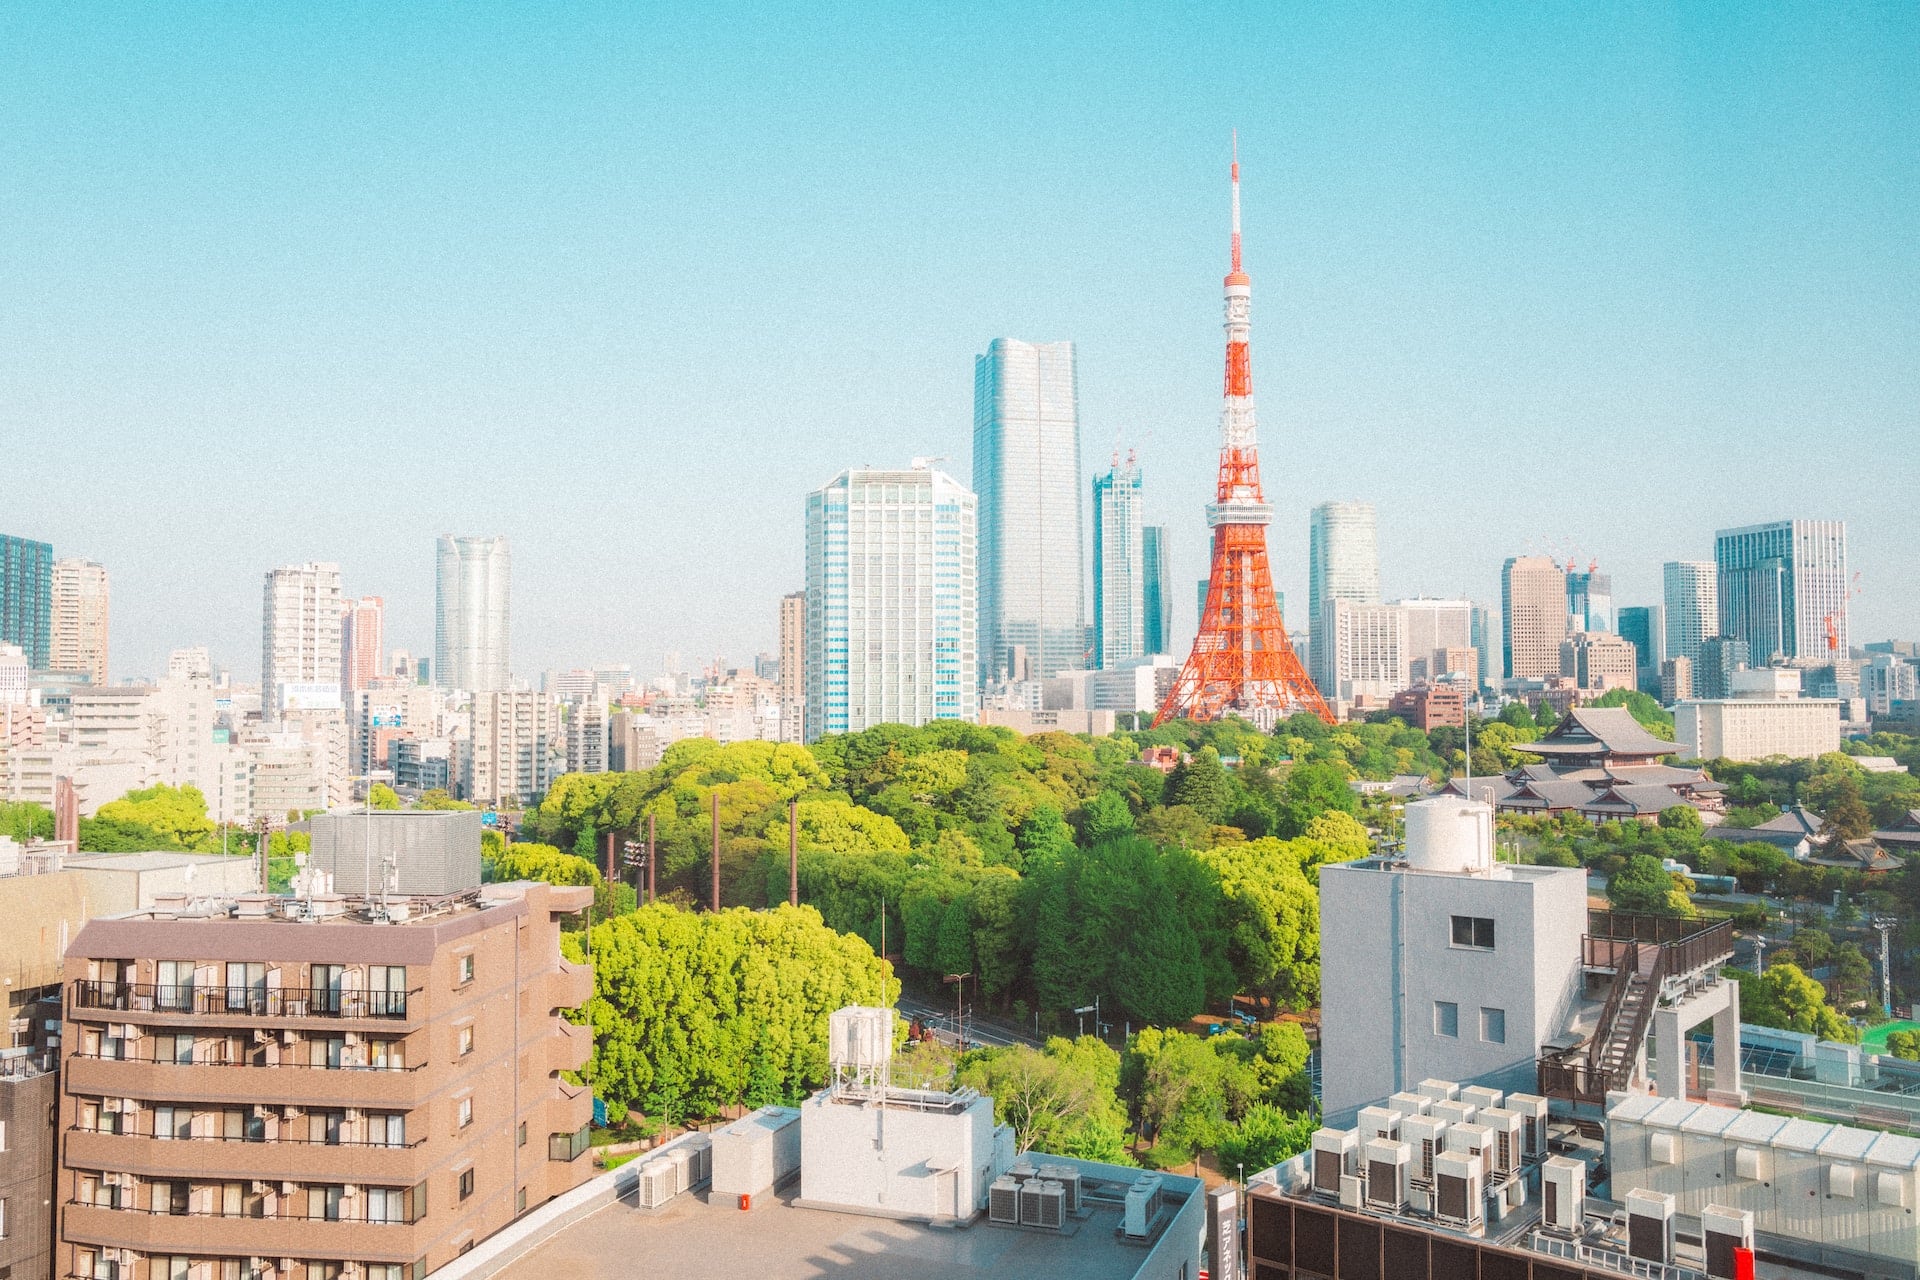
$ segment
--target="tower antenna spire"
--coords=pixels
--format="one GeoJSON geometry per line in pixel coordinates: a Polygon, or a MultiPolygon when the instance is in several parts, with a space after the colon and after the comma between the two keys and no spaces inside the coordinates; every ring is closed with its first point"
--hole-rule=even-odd
{"type": "Polygon", "coordinates": [[[1240,192],[1237,153],[1237,128],[1232,133],[1231,190],[1231,271],[1236,274],[1242,273],[1240,192]]]}

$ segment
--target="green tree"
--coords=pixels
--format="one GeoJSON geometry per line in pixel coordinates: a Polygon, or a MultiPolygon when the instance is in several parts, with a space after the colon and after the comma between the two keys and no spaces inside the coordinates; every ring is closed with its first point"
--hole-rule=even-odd
{"type": "Polygon", "coordinates": [[[32,801],[11,802],[0,800],[0,836],[6,836],[22,844],[38,839],[51,839],[54,833],[54,819],[52,811],[32,801]]]}
{"type": "MultiPolygon", "coordinates": [[[[871,812],[837,796],[820,796],[801,799],[798,808],[799,843],[802,849],[847,852],[883,851],[905,853],[911,846],[906,835],[892,819],[871,812]]],[[[783,817],[765,828],[766,839],[784,846],[787,836],[787,823],[783,817]]]]}
{"type": "Polygon", "coordinates": [[[1209,824],[1221,822],[1231,810],[1235,797],[1235,786],[1222,763],[1219,752],[1207,745],[1194,753],[1174,769],[1168,780],[1167,804],[1189,807],[1209,824]]]}
{"type": "Polygon", "coordinates": [[[1203,856],[1219,876],[1226,909],[1227,954],[1241,990],[1278,1005],[1307,1009],[1318,1002],[1320,975],[1318,895],[1300,867],[1294,844],[1268,838],[1215,849],[1203,856]]]}
{"type": "Polygon", "coordinates": [[[1329,763],[1309,762],[1295,765],[1286,780],[1284,795],[1279,811],[1279,833],[1289,837],[1305,834],[1310,823],[1322,814],[1333,811],[1351,815],[1358,812],[1358,798],[1348,784],[1348,776],[1345,767],[1329,763]]]}
{"type": "Polygon", "coordinates": [[[1311,1111],[1288,1112],[1270,1104],[1258,1103],[1250,1107],[1240,1122],[1227,1129],[1218,1140],[1217,1162],[1222,1171],[1241,1169],[1251,1171],[1264,1169],[1306,1151],[1319,1124],[1319,1117],[1311,1111]]]}
{"type": "Polygon", "coordinates": [[[401,798],[393,788],[382,782],[374,782],[368,791],[368,805],[373,809],[383,811],[399,810],[402,806],[401,798]]]}
{"type": "Polygon", "coordinates": [[[1608,881],[1608,898],[1615,910],[1660,915],[1685,915],[1691,908],[1685,891],[1676,884],[1675,877],[1664,868],[1658,858],[1645,854],[1635,854],[1608,881]]]}
{"type": "Polygon", "coordinates": [[[1792,942],[1793,950],[1807,969],[1822,967],[1833,954],[1833,943],[1831,937],[1826,931],[1814,927],[1797,931],[1792,942]]]}
{"type": "Polygon", "coordinates": [[[163,835],[169,843],[153,847],[217,852],[215,825],[208,817],[204,795],[195,787],[161,784],[148,788],[130,791],[118,799],[99,806],[95,818],[122,825],[122,829],[143,828],[163,835]]]}
{"type": "Polygon", "coordinates": [[[433,788],[425,791],[420,797],[415,807],[424,810],[470,810],[476,806],[464,801],[456,799],[444,788],[433,788]]]}
{"type": "Polygon", "coordinates": [[[1119,839],[1132,834],[1135,828],[1133,816],[1124,798],[1113,792],[1103,791],[1094,795],[1087,803],[1082,812],[1082,827],[1084,840],[1091,845],[1119,839]]]}
{"type": "Polygon", "coordinates": [[[1538,724],[1523,702],[1507,702],[1501,709],[1497,717],[1498,722],[1512,727],[1530,735],[1539,728],[1538,724]]]}
{"type": "Polygon", "coordinates": [[[1757,979],[1739,970],[1730,971],[1741,983],[1742,1018],[1748,1022],[1811,1034],[1821,1039],[1849,1043],[1857,1041],[1858,1033],[1840,1014],[1828,1005],[1824,988],[1797,965],[1782,961],[1768,966],[1765,973],[1757,979]]]}
{"type": "Polygon", "coordinates": [[[961,1061],[957,1083],[977,1089],[994,1100],[996,1120],[1012,1127],[1017,1151],[1039,1149],[1047,1153],[1124,1164],[1134,1163],[1126,1151],[1127,1115],[1117,1095],[1121,1055],[1098,1039],[1086,1035],[1076,1040],[1052,1037],[1041,1050],[1022,1045],[969,1052],[961,1061]]]}

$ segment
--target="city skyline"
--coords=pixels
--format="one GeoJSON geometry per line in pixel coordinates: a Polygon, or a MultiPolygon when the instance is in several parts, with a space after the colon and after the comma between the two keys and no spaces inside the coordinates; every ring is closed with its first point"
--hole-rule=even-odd
{"type": "MultiPolygon", "coordinates": [[[[1914,13],[1599,17],[1514,10],[1406,23],[1302,13],[1246,13],[1235,25],[1244,56],[1290,69],[1219,100],[1206,25],[1086,17],[1044,42],[1001,42],[956,15],[858,19],[785,30],[717,65],[698,51],[730,47],[710,18],[608,16],[568,34],[492,16],[378,19],[350,36],[286,18],[142,14],[109,32],[75,14],[27,18],[0,81],[0,106],[17,125],[12,287],[0,302],[0,433],[50,471],[121,456],[139,465],[88,468],[88,502],[33,485],[17,494],[6,531],[106,565],[114,578],[114,675],[157,675],[170,648],[199,643],[251,679],[258,576],[275,563],[340,562],[348,591],[386,598],[391,644],[430,649],[433,573],[416,549],[444,529],[486,527],[515,541],[521,667],[772,650],[774,601],[801,581],[801,493],[851,464],[969,453],[968,358],[996,333],[1074,341],[1087,455],[1134,444],[1154,478],[1144,518],[1170,530],[1172,582],[1205,570],[1201,508],[1214,473],[1217,169],[1236,124],[1247,160],[1268,446],[1289,451],[1270,544],[1279,588],[1304,601],[1307,510],[1329,497],[1364,496],[1379,508],[1383,595],[1497,596],[1500,561],[1531,550],[1601,563],[1619,606],[1658,603],[1665,560],[1710,558],[1713,531],[1789,516],[1847,521],[1856,640],[1914,632],[1920,545],[1899,500],[1916,482],[1906,442],[1916,397],[1916,164],[1906,137],[1918,85],[1914,13]],[[562,498],[584,459],[629,465],[646,492],[619,512],[562,498]],[[1593,463],[1602,442],[1626,458],[1672,457],[1701,481],[1593,463]],[[1029,93],[1033,128],[1009,131],[989,76],[1029,93]],[[804,127],[785,104],[802,85],[832,128],[804,127]],[[900,56],[841,65],[862,32],[900,56]],[[1465,458],[1479,465],[1445,502],[1434,489],[1465,458]],[[916,306],[881,306],[909,272],[916,306]]],[[[1194,619],[1179,590],[1173,650],[1185,650],[1194,619]]]]}

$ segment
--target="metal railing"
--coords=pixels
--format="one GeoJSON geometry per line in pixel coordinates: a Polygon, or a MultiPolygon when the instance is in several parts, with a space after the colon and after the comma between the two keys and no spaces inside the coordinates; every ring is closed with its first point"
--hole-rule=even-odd
{"type": "Polygon", "coordinates": [[[318,1017],[406,1019],[410,995],[420,991],[349,991],[326,988],[279,988],[263,990],[254,987],[200,986],[75,980],[72,993],[73,1007],[91,1010],[246,1017],[318,1017]]]}
{"type": "Polygon", "coordinates": [[[337,1064],[282,1060],[274,1063],[256,1063],[244,1060],[194,1058],[190,1061],[183,1061],[173,1056],[99,1052],[92,1053],[76,1049],[69,1056],[76,1059],[131,1062],[146,1065],[161,1065],[191,1067],[230,1067],[275,1070],[290,1068],[337,1071],[380,1072],[410,1072],[422,1069],[426,1064],[419,1062],[402,1065],[337,1064]]]}
{"type": "MultiPolygon", "coordinates": [[[[175,1210],[170,1207],[156,1208],[150,1206],[101,1204],[75,1198],[66,1203],[71,1207],[98,1208],[117,1212],[161,1217],[220,1218],[270,1222],[275,1221],[323,1221],[354,1225],[411,1225],[426,1216],[377,1218],[340,1214],[330,1215],[294,1208],[281,1207],[273,1214],[230,1213],[220,1210],[175,1210]]],[[[399,1194],[406,1194],[407,1188],[381,1188],[399,1194]]],[[[364,1198],[367,1192],[363,1189],[355,1199],[364,1198]]]]}
{"type": "Polygon", "coordinates": [[[222,1134],[163,1134],[75,1124],[69,1127],[69,1133],[99,1133],[114,1136],[145,1138],[161,1141],[198,1142],[226,1142],[259,1145],[305,1145],[376,1149],[409,1150],[423,1146],[427,1139],[423,1137],[407,1142],[338,1139],[334,1140],[295,1137],[237,1136],[222,1134]]]}
{"type": "Polygon", "coordinates": [[[1530,1245],[1534,1252],[1644,1280],[1698,1280],[1698,1273],[1684,1267],[1638,1258],[1604,1245],[1597,1245],[1581,1239],[1567,1239],[1536,1231],[1530,1236],[1530,1245]]]}

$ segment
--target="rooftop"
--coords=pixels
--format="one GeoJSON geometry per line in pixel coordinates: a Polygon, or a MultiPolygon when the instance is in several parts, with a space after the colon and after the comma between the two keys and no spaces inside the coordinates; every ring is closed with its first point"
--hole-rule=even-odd
{"type": "Polygon", "coordinates": [[[1646,730],[1626,708],[1575,707],[1542,740],[1516,745],[1515,750],[1551,757],[1590,757],[1600,755],[1613,755],[1654,757],[1675,754],[1679,749],[1676,743],[1658,738],[1646,730]]]}
{"type": "Polygon", "coordinates": [[[923,1223],[799,1206],[798,1183],[772,1197],[756,1198],[753,1209],[743,1212],[733,1202],[713,1203],[706,1191],[683,1193],[658,1209],[636,1208],[632,1193],[565,1228],[494,1274],[498,1280],[630,1280],[637,1260],[645,1259],[645,1272],[685,1280],[815,1280],[977,1280],[1045,1276],[1052,1280],[1126,1280],[1147,1260],[1148,1250],[1116,1239],[1121,1204],[1094,1202],[1092,1217],[1076,1222],[1067,1233],[994,1225],[982,1218],[965,1228],[931,1227],[923,1223]]]}

